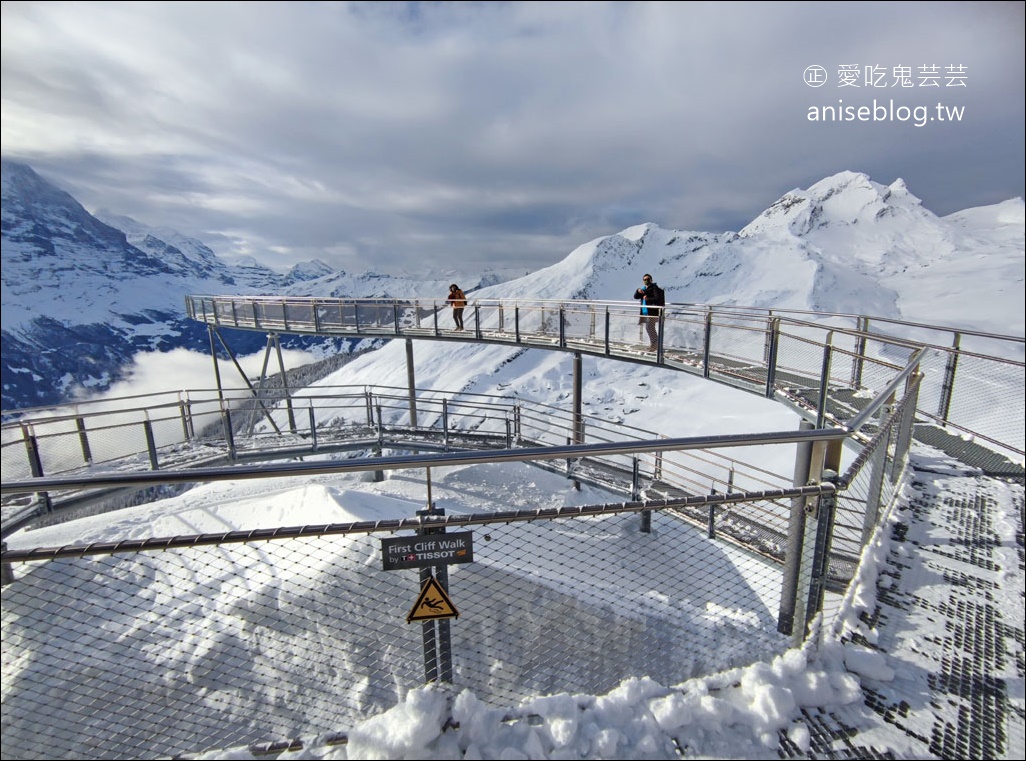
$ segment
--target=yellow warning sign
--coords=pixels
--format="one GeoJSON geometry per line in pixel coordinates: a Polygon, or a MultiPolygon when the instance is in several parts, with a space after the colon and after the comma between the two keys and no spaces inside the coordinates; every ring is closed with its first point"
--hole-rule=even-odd
{"type": "Polygon", "coordinates": [[[424,584],[417,600],[407,616],[407,623],[445,618],[458,617],[458,612],[445,591],[432,575],[424,584]]]}

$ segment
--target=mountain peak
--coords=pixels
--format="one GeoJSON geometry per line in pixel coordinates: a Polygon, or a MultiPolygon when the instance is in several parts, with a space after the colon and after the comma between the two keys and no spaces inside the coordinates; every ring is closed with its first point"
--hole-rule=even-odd
{"type": "Polygon", "coordinates": [[[850,171],[843,171],[819,181],[806,190],[796,189],[789,191],[740,232],[741,236],[766,235],[804,236],[820,228],[872,223],[891,217],[918,219],[934,216],[921,207],[923,202],[909,191],[901,177],[886,186],[873,181],[867,174],[850,171]]]}
{"type": "Polygon", "coordinates": [[[335,269],[319,259],[315,259],[309,261],[297,263],[289,270],[285,277],[284,282],[286,285],[313,280],[335,274],[345,274],[344,272],[335,269]]]}

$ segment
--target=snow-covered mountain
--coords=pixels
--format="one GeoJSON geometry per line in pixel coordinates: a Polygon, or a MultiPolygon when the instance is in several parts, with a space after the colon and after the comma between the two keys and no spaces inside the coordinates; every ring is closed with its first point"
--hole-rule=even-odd
{"type": "MultiPolygon", "coordinates": [[[[805,190],[791,190],[739,233],[682,232],[645,224],[583,244],[558,263],[518,279],[478,290],[475,297],[535,300],[582,298],[630,303],[644,273],[651,273],[666,291],[668,301],[859,314],[1023,336],[1025,239],[1022,198],[939,218],[922,207],[900,180],[885,187],[863,175],[844,171],[805,190]]],[[[780,405],[739,392],[727,404],[702,381],[671,370],[591,358],[586,363],[583,399],[588,414],[672,436],[696,436],[751,431],[753,425],[776,431],[796,425],[780,405]],[[696,407],[722,410],[720,417],[688,414],[696,407]]],[[[573,394],[570,355],[497,346],[417,342],[415,362],[418,387],[488,394],[509,394],[542,403],[561,404],[573,394]]],[[[407,357],[398,341],[346,365],[322,380],[326,385],[373,384],[405,375],[407,357]]]]}
{"type": "Polygon", "coordinates": [[[583,298],[630,301],[643,273],[650,272],[666,291],[668,301],[812,310],[880,316],[1023,335],[1024,202],[1021,198],[940,218],[926,210],[900,179],[885,187],[861,173],[841,172],[803,190],[791,190],[739,232],[715,233],[668,230],[646,223],[582,245],[561,262],[501,287],[481,290],[479,296],[519,298],[583,298]],[[981,298],[1007,302],[1008,323],[997,327],[973,312],[973,303],[981,298]],[[949,290],[962,296],[953,303],[941,304],[919,298],[916,293],[950,280],[949,290]]]}
{"type": "MultiPolygon", "coordinates": [[[[887,317],[1016,335],[1024,331],[1024,204],[1021,198],[940,218],[925,208],[900,179],[886,186],[855,172],[841,172],[809,187],[788,192],[739,232],[712,233],[671,230],[644,223],[581,245],[557,264],[506,282],[493,275],[459,284],[481,298],[630,300],[643,272],[651,272],[666,291],[668,301],[830,311],[887,317]],[[1001,304],[999,324],[980,304],[1001,304]]],[[[185,347],[209,350],[205,328],[184,319],[183,300],[188,293],[303,295],[343,297],[445,298],[451,273],[429,280],[335,271],[321,262],[308,262],[280,275],[254,261],[227,265],[203,244],[169,230],[153,229],[104,211],[92,217],[72,197],[41,179],[29,167],[4,161],[3,169],[3,407],[7,409],[64,400],[75,384],[107,386],[135,351],[185,347]]],[[[418,368],[418,383],[429,387],[430,365],[455,361],[485,374],[511,361],[511,349],[426,344],[417,351],[433,358],[418,368]]],[[[353,364],[346,377],[383,373],[405,358],[396,348],[376,354],[374,372],[369,358],[353,364]]],[[[254,332],[233,340],[239,352],[262,348],[263,336],[254,332]]],[[[540,376],[525,368],[524,383],[540,376]]]]}
{"type": "MultiPolygon", "coordinates": [[[[130,218],[103,211],[92,216],[71,195],[48,182],[23,163],[2,161],[2,408],[6,410],[67,401],[78,388],[102,390],[121,377],[123,369],[138,352],[183,348],[210,351],[206,327],[185,317],[184,301],[187,294],[326,295],[356,297],[404,297],[418,292],[445,295],[449,281],[429,282],[364,273],[356,276],[333,270],[322,262],[302,263],[282,275],[253,260],[227,264],[203,243],[166,228],[150,228],[130,218]]],[[[348,340],[321,341],[285,336],[283,345],[344,352],[352,346],[348,340]]],[[[257,351],[265,344],[263,335],[239,333],[232,347],[243,353],[257,351]]]]}

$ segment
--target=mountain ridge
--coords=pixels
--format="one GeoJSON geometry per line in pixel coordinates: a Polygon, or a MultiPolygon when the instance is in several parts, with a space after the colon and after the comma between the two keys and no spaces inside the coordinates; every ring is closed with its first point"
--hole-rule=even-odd
{"type": "MultiPolygon", "coordinates": [[[[715,233],[667,229],[646,222],[580,245],[555,264],[512,280],[460,282],[468,293],[479,298],[630,300],[643,271],[652,271],[672,302],[840,312],[930,322],[962,321],[961,327],[1022,335],[1023,199],[938,217],[926,209],[900,179],[884,186],[857,172],[840,172],[805,189],[790,190],[738,232],[715,233]],[[915,299],[915,282],[924,278],[956,279],[966,305],[938,305],[915,299]],[[976,298],[1008,298],[1009,320],[1003,331],[973,322],[971,304],[976,298]]],[[[453,276],[432,280],[338,271],[314,260],[280,274],[254,260],[228,265],[203,243],[165,228],[152,228],[104,210],[92,216],[70,195],[37,176],[27,165],[3,160],[3,409],[9,410],[70,400],[78,387],[105,388],[120,378],[126,363],[139,351],[210,350],[205,327],[184,317],[183,301],[188,294],[257,295],[444,299],[453,276]]],[[[250,333],[237,337],[239,352],[263,348],[262,335],[250,333]]],[[[345,340],[323,351],[349,351],[345,340]]]]}

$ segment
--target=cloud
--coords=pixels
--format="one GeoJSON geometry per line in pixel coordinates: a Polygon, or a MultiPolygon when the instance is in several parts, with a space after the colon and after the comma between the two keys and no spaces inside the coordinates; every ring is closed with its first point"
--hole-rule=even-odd
{"type": "MultiPolygon", "coordinates": [[[[168,352],[142,352],[134,356],[131,365],[125,370],[126,378],[112,385],[108,391],[97,395],[89,395],[90,400],[120,399],[140,395],[165,393],[177,389],[214,389],[213,361],[209,355],[184,349],[176,349],[168,352]]],[[[262,372],[269,376],[279,373],[276,355],[264,369],[265,356],[261,351],[252,355],[236,357],[238,363],[256,386],[262,372]]],[[[218,365],[222,386],[226,389],[246,389],[246,383],[240,376],[233,362],[219,358],[218,365]]],[[[287,369],[299,367],[317,360],[314,356],[306,352],[282,348],[282,361],[287,369]]]]}
{"type": "Polygon", "coordinates": [[[716,231],[739,229],[784,193],[848,168],[887,184],[900,176],[938,215],[1023,194],[1023,13],[1021,3],[942,4],[926,12],[912,3],[819,4],[797,3],[688,4],[668,3],[296,3],[112,4],[29,2],[3,5],[3,143],[5,156],[26,161],[91,208],[104,208],[199,238],[223,255],[246,253],[278,267],[318,257],[344,270],[546,266],[587,240],[647,221],[671,228],[716,231]],[[835,77],[840,65],[897,67],[966,65],[966,87],[809,89],[801,73],[815,63],[835,77]],[[942,100],[965,109],[962,122],[916,126],[906,122],[809,123],[809,106],[870,103],[874,97],[910,107],[942,100]]]}

